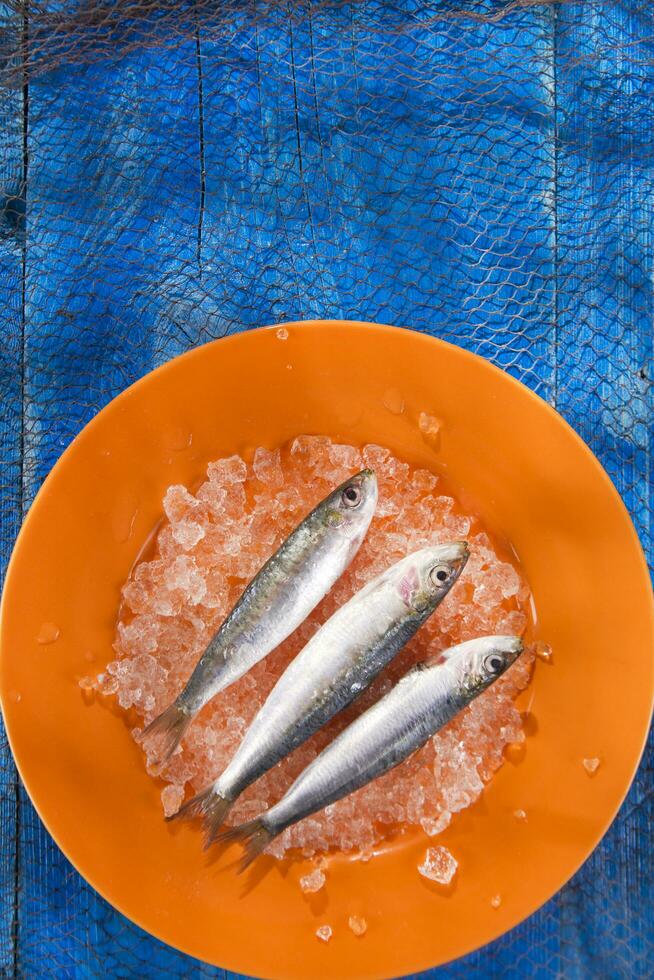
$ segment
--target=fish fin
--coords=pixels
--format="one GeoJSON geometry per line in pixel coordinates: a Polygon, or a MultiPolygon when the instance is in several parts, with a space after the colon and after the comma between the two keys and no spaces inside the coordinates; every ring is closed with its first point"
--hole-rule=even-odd
{"type": "Polygon", "coordinates": [[[211,844],[223,823],[234,801],[226,799],[215,790],[214,786],[210,786],[183,804],[177,812],[165,817],[166,821],[170,821],[180,818],[189,818],[202,817],[204,821],[205,833],[205,849],[211,844]]]}
{"type": "Polygon", "coordinates": [[[210,786],[181,805],[176,812],[165,817],[165,821],[170,821],[180,818],[192,818],[204,815],[206,802],[213,792],[213,786],[210,786]]]}
{"type": "Polygon", "coordinates": [[[161,738],[161,744],[162,752],[156,763],[160,766],[166,763],[170,758],[181,741],[193,717],[174,702],[150,723],[141,733],[139,740],[143,741],[153,736],[161,738]]]}
{"type": "Polygon", "coordinates": [[[203,808],[203,813],[204,819],[203,824],[205,833],[204,850],[208,849],[215,839],[221,827],[224,823],[228,813],[232,806],[234,801],[226,799],[215,791],[212,796],[207,801],[203,808]]]}
{"type": "Polygon", "coordinates": [[[266,828],[261,817],[255,819],[217,834],[214,839],[216,843],[244,842],[245,850],[240,862],[239,873],[243,872],[263,851],[276,835],[266,828]]]}

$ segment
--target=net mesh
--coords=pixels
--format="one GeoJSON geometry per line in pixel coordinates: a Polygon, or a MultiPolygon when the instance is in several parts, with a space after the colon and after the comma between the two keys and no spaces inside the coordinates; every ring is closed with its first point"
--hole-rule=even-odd
{"type": "MultiPolygon", "coordinates": [[[[652,206],[654,21],[650,4],[639,0],[568,2],[266,2],[36,1],[0,4],[0,287],[2,416],[1,544],[3,565],[34,491],[68,442],[106,402],[152,367],[203,341],[267,323],[314,317],[354,318],[405,325],[457,343],[496,362],[559,409],[602,460],[630,511],[651,561],[652,206]]],[[[3,976],[120,977],[222,975],[162,946],[112,911],[74,872],[45,832],[19,785],[4,735],[0,748],[0,972],[3,976]]],[[[652,753],[650,748],[619,818],[589,862],[547,907],[497,943],[440,972],[442,976],[644,977],[652,975],[652,753]]]]}

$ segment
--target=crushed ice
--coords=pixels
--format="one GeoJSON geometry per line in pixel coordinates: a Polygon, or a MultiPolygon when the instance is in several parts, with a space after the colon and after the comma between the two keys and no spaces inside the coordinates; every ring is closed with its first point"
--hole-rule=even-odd
{"type": "MultiPolygon", "coordinates": [[[[345,723],[379,697],[414,663],[458,642],[486,633],[520,633],[525,628],[530,595],[527,585],[475,514],[464,512],[440,477],[425,469],[414,469],[380,445],[366,445],[362,450],[318,436],[298,436],[287,449],[258,448],[250,465],[237,454],[209,463],[206,481],[193,493],[181,486],[170,486],[163,500],[166,519],[158,533],[156,553],[136,566],[125,585],[114,645],[115,658],[98,677],[81,679],[87,693],[115,695],[123,708],[136,710],[144,726],[176,697],[211,637],[257,571],[308,511],[342,480],[364,466],[375,468],[379,483],[379,509],[362,548],[353,563],[311,617],[282,646],[209,704],[190,728],[181,747],[160,774],[155,765],[156,745],[145,764],[168,784],[161,793],[164,812],[173,812],[188,792],[203,789],[223,770],[279,675],[320,624],[371,577],[415,548],[466,535],[472,551],[466,570],[448,598],[393,664],[351,708],[251,787],[230,811],[229,824],[251,819],[281,796],[294,778],[345,723]]],[[[356,793],[284,832],[272,845],[269,852],[281,858],[289,847],[299,847],[311,858],[333,847],[359,853],[362,862],[368,859],[387,828],[402,823],[420,825],[430,838],[443,831],[454,814],[473,803],[503,761],[504,746],[524,739],[521,716],[512,698],[529,683],[534,651],[528,651],[508,673],[408,761],[356,793]]]]}

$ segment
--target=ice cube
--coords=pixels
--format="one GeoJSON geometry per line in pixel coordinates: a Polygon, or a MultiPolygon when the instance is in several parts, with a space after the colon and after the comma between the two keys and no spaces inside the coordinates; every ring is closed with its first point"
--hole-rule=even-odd
{"type": "Polygon", "coordinates": [[[390,451],[384,447],[374,444],[367,444],[362,451],[363,459],[366,465],[374,470],[382,470],[388,465],[392,458],[390,451]]]}
{"type": "Polygon", "coordinates": [[[165,583],[168,589],[180,591],[184,599],[192,605],[199,604],[206,592],[206,583],[192,558],[188,556],[179,556],[174,560],[165,573],[165,583]]]}
{"type": "Polygon", "coordinates": [[[437,817],[423,816],[419,822],[426,834],[431,837],[436,836],[448,827],[451,821],[452,814],[446,810],[440,812],[437,817]]]}
{"type": "Polygon", "coordinates": [[[542,641],[537,641],[534,646],[534,650],[537,657],[547,663],[552,663],[552,650],[550,645],[542,641]]]}
{"type": "Polygon", "coordinates": [[[197,494],[198,498],[213,511],[215,516],[221,516],[223,512],[228,496],[227,491],[224,486],[216,482],[207,481],[198,490],[197,494]]]}
{"type": "Polygon", "coordinates": [[[594,776],[599,768],[600,766],[600,759],[596,757],[591,758],[583,758],[583,765],[585,769],[589,776],[594,776]]]}
{"type": "Polygon", "coordinates": [[[111,695],[117,693],[119,685],[116,677],[108,673],[101,673],[97,675],[96,683],[97,689],[104,695],[111,695]]]}
{"type": "Polygon", "coordinates": [[[329,458],[331,463],[336,467],[353,473],[361,468],[361,456],[359,451],[355,448],[351,446],[337,444],[333,444],[329,449],[329,458]]]}
{"type": "Polygon", "coordinates": [[[315,868],[314,870],[300,878],[300,884],[301,890],[305,893],[314,893],[319,891],[324,886],[326,879],[325,875],[320,868],[315,868]]]}
{"type": "Polygon", "coordinates": [[[423,861],[418,867],[420,874],[429,879],[445,885],[451,882],[457,870],[458,864],[456,860],[446,847],[442,846],[429,847],[425,853],[423,861]]]}
{"type": "Polygon", "coordinates": [[[303,435],[296,438],[291,445],[290,452],[292,457],[302,460],[310,466],[320,460],[325,461],[324,455],[331,442],[329,438],[322,436],[303,435]]]}
{"type": "Polygon", "coordinates": [[[332,928],[329,924],[324,924],[319,927],[316,931],[316,936],[322,941],[326,943],[331,939],[333,932],[332,928]]]}
{"type": "Polygon", "coordinates": [[[414,472],[412,479],[412,484],[420,491],[430,493],[437,487],[438,479],[434,474],[427,470],[419,469],[414,472]]]}
{"type": "Polygon", "coordinates": [[[207,472],[210,482],[225,486],[244,482],[247,475],[247,467],[244,461],[237,454],[233,456],[213,462],[208,465],[207,472]]]}
{"type": "Polygon", "coordinates": [[[182,520],[186,517],[189,512],[193,510],[197,503],[195,499],[183,485],[172,485],[166,492],[163,502],[163,508],[166,515],[173,524],[182,520]]]}
{"type": "Polygon", "coordinates": [[[165,817],[169,817],[178,812],[184,797],[184,790],[183,786],[172,784],[168,784],[161,792],[161,798],[165,817]]]}
{"type": "Polygon", "coordinates": [[[501,591],[504,598],[511,598],[517,594],[521,584],[521,580],[513,566],[507,563],[503,563],[495,570],[495,575],[498,587],[501,591]]]}
{"type": "Polygon", "coordinates": [[[180,521],[173,529],[173,537],[181,546],[185,550],[191,550],[205,535],[205,530],[203,526],[194,521],[180,521]]]}
{"type": "Polygon", "coordinates": [[[440,435],[442,427],[442,421],[438,418],[426,412],[421,412],[418,419],[418,426],[426,442],[434,449],[438,449],[440,445],[440,435]]]}
{"type": "Polygon", "coordinates": [[[350,929],[356,936],[360,936],[364,935],[368,928],[366,919],[360,916],[353,915],[348,918],[348,924],[350,929]]]}
{"type": "Polygon", "coordinates": [[[256,449],[254,457],[253,466],[254,474],[259,481],[271,487],[278,488],[284,484],[284,477],[281,464],[281,455],[279,449],[272,451],[261,447],[256,449]]]}

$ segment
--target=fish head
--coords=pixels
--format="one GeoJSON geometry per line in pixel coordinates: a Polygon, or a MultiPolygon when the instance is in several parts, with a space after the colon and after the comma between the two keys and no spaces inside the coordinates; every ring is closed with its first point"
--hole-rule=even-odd
{"type": "Polygon", "coordinates": [[[411,555],[401,563],[396,587],[405,604],[419,613],[428,612],[436,608],[455,583],[466,564],[469,553],[467,543],[463,541],[457,541],[425,548],[411,555]]]}
{"type": "Polygon", "coordinates": [[[489,686],[511,666],[523,650],[523,644],[520,636],[509,636],[499,635],[482,637],[462,643],[445,653],[444,662],[450,671],[456,675],[459,686],[469,698],[474,697],[489,686]]]}
{"type": "Polygon", "coordinates": [[[328,496],[324,503],[325,522],[331,527],[339,529],[358,546],[366,533],[376,508],[378,496],[378,486],[375,474],[371,469],[364,469],[347,480],[328,496]]]}

